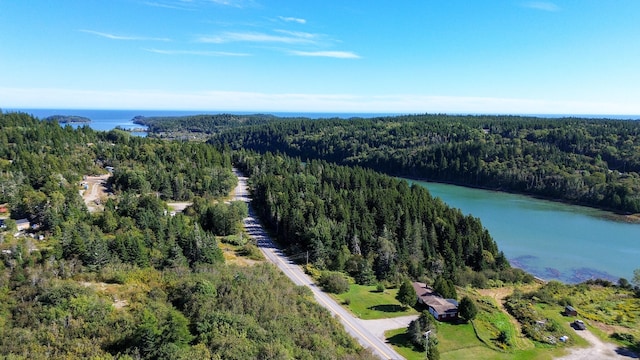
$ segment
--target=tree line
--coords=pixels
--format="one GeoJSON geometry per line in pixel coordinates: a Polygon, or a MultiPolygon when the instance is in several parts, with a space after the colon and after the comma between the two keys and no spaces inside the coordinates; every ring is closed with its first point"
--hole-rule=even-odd
{"type": "Polygon", "coordinates": [[[480,285],[486,284],[487,279],[502,279],[506,281],[521,281],[527,277],[521,271],[511,268],[504,255],[478,219],[451,208],[437,198],[433,198],[426,189],[364,168],[340,166],[321,160],[302,161],[282,154],[237,152],[235,163],[250,176],[249,182],[254,203],[259,213],[278,240],[295,257],[308,253],[308,260],[320,269],[347,272],[361,285],[383,280],[398,285],[405,275],[415,279],[426,276],[434,279],[441,277],[460,284],[475,282],[480,285]]]}
{"type": "Polygon", "coordinates": [[[567,118],[553,119],[512,116],[463,116],[426,114],[366,119],[283,119],[262,124],[227,129],[213,136],[210,143],[265,152],[281,152],[304,159],[322,159],[344,165],[362,166],[392,175],[458,184],[533,195],[627,213],[640,213],[640,125],[639,121],[623,120],[567,118]]]}
{"type": "Polygon", "coordinates": [[[15,234],[15,229],[0,229],[0,357],[40,359],[84,358],[157,359],[210,359],[283,358],[365,359],[372,357],[344,332],[339,323],[313,301],[309,292],[292,284],[272,266],[266,264],[247,267],[226,264],[219,242],[222,236],[237,236],[247,210],[245,203],[223,203],[235,183],[231,168],[231,155],[205,144],[170,142],[134,137],[123,131],[97,132],[85,127],[75,129],[52,122],[43,122],[24,113],[0,113],[0,202],[8,208],[13,219],[25,217],[38,228],[15,234]],[[106,166],[114,167],[110,185],[114,193],[104,200],[104,211],[89,212],[79,193],[83,175],[106,173],[106,166]],[[182,213],[172,215],[165,200],[182,199],[194,203],[182,213]]]}
{"type": "Polygon", "coordinates": [[[170,133],[201,133],[210,134],[215,133],[223,129],[240,126],[252,125],[264,123],[278,119],[276,116],[265,114],[242,115],[228,114],[219,114],[211,115],[203,114],[201,115],[194,115],[170,117],[138,116],[132,119],[135,124],[147,126],[149,132],[152,136],[167,135],[170,133]]]}

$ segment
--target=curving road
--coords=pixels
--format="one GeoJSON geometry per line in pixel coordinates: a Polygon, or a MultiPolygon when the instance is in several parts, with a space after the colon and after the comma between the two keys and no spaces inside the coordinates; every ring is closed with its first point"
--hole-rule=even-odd
{"type": "Polygon", "coordinates": [[[306,286],[310,288],[317,302],[328,310],[341,321],[345,328],[363,347],[367,348],[382,359],[405,359],[396,352],[382,339],[375,336],[368,328],[362,320],[356,318],[343,308],[329,296],[320,290],[304,272],[301,268],[288,259],[284,254],[275,244],[270,237],[264,230],[258,220],[251,206],[247,188],[247,178],[235,168],[234,173],[238,178],[238,184],[235,189],[234,200],[247,202],[249,210],[249,216],[243,220],[244,226],[249,235],[253,237],[268,261],[274,264],[297,285],[306,286]]]}

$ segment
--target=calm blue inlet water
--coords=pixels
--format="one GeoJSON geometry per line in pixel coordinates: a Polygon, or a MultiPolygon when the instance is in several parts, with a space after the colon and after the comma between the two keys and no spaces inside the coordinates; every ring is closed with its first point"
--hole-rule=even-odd
{"type": "Polygon", "coordinates": [[[633,276],[633,270],[640,267],[640,224],[633,224],[612,220],[610,213],[589,208],[536,199],[524,196],[443,184],[408,180],[409,182],[425,186],[433,196],[439,197],[451,206],[480,219],[512,264],[546,280],[554,279],[569,283],[576,283],[592,278],[601,278],[617,281],[621,276],[630,280],[633,276]]]}

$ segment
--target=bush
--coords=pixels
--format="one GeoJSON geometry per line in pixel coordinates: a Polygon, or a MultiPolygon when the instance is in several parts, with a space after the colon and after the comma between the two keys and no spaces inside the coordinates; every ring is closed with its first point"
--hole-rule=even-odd
{"type": "Polygon", "coordinates": [[[242,246],[246,244],[246,239],[241,232],[240,234],[230,235],[221,238],[221,242],[224,243],[230,244],[236,246],[242,246]]]}
{"type": "Polygon", "coordinates": [[[632,344],[635,340],[634,336],[632,334],[615,332],[610,336],[614,339],[626,342],[632,344]]]}
{"type": "Polygon", "coordinates": [[[568,306],[566,305],[573,306],[573,302],[571,298],[564,296],[566,297],[561,298],[558,302],[559,305],[564,306],[568,306]]]}
{"type": "Polygon", "coordinates": [[[502,330],[501,330],[496,340],[500,343],[506,345],[507,347],[510,346],[510,342],[509,335],[506,331],[502,330]]]}
{"type": "Polygon", "coordinates": [[[350,287],[349,283],[342,274],[335,272],[325,272],[321,275],[319,283],[323,287],[325,291],[336,294],[340,294],[348,291],[350,287]]]}
{"type": "Polygon", "coordinates": [[[240,250],[240,255],[248,257],[249,259],[258,261],[264,259],[264,257],[262,253],[258,247],[252,244],[247,243],[247,244],[243,246],[241,252],[240,250]]]}
{"type": "Polygon", "coordinates": [[[303,266],[304,272],[308,275],[313,279],[319,281],[323,273],[312,264],[307,264],[303,266]]]}

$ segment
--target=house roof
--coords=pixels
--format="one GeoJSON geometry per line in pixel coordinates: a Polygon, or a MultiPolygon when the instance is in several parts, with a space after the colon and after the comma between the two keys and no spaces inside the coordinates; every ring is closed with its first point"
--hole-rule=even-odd
{"type": "Polygon", "coordinates": [[[416,293],[423,303],[432,308],[439,314],[443,314],[448,312],[452,313],[456,313],[458,310],[458,304],[456,300],[452,299],[445,299],[440,296],[432,289],[424,284],[425,283],[414,282],[413,286],[416,293]]]}

